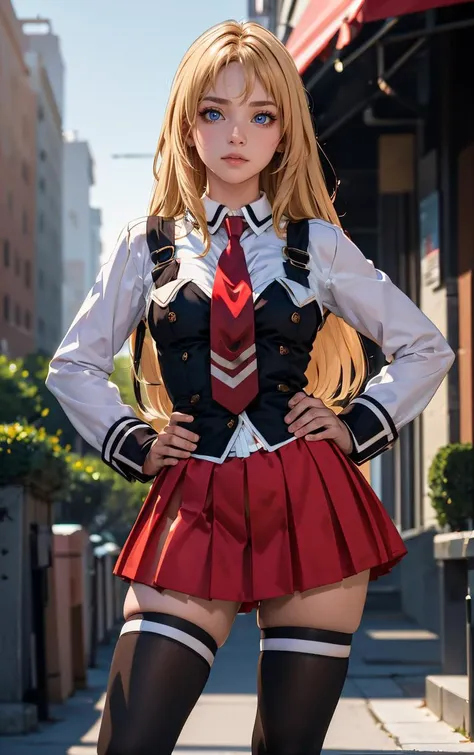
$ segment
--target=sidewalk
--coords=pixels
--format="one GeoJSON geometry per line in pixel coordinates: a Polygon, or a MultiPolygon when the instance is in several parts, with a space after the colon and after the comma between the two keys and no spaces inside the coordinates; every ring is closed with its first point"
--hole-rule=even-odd
{"type": "MultiPolygon", "coordinates": [[[[451,753],[474,753],[474,746],[434,717],[423,705],[425,675],[439,672],[437,636],[418,628],[398,615],[368,613],[354,640],[349,677],[325,743],[324,755],[393,755],[398,752],[451,753]]],[[[221,755],[225,753],[248,753],[255,710],[255,668],[258,655],[259,635],[254,615],[238,617],[229,641],[219,652],[207,687],[182,733],[175,752],[190,755],[221,755]]],[[[0,737],[0,755],[95,755],[99,721],[113,645],[101,647],[98,657],[98,668],[89,670],[89,690],[79,692],[64,705],[53,707],[54,723],[42,725],[39,731],[24,737],[0,737]]]]}

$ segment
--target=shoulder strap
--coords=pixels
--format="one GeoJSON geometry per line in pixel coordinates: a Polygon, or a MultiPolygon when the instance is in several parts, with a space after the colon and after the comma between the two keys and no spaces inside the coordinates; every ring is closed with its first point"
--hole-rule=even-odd
{"type": "Polygon", "coordinates": [[[149,251],[154,267],[152,273],[153,280],[156,286],[158,286],[163,273],[170,263],[176,262],[175,247],[175,223],[174,219],[167,219],[157,216],[149,216],[147,219],[147,243],[149,251]]]}
{"type": "Polygon", "coordinates": [[[308,219],[303,219],[299,221],[289,221],[287,228],[287,244],[283,249],[285,274],[288,278],[309,288],[309,283],[308,279],[309,275],[309,254],[307,250],[309,242],[309,224],[308,219]]]}

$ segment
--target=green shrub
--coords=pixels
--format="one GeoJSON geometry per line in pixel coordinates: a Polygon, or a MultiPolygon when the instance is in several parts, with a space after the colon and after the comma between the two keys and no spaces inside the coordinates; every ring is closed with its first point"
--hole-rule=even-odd
{"type": "Polygon", "coordinates": [[[28,424],[41,415],[42,407],[37,386],[31,380],[30,372],[24,367],[22,360],[10,360],[4,355],[0,355],[0,421],[4,423],[11,423],[25,419],[28,424]]]}
{"type": "Polygon", "coordinates": [[[24,485],[32,488],[40,495],[49,498],[62,489],[67,478],[67,452],[60,444],[59,438],[60,430],[56,436],[48,435],[43,427],[39,428],[19,422],[0,425],[0,486],[11,485],[24,485]]]}
{"type": "Polygon", "coordinates": [[[473,445],[469,443],[455,443],[441,447],[433,459],[429,472],[429,495],[437,516],[438,523],[443,527],[447,525],[452,530],[456,531],[474,527],[474,458],[473,445]]]}

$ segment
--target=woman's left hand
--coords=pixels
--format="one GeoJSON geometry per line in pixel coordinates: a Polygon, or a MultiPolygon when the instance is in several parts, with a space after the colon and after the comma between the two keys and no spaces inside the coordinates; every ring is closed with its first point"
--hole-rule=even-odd
{"type": "Polygon", "coordinates": [[[308,441],[331,440],[347,455],[352,451],[353,445],[352,437],[347,427],[331,409],[327,408],[321,400],[309,396],[303,392],[298,392],[289,402],[290,412],[286,415],[285,420],[289,425],[288,430],[298,437],[303,437],[308,441]]]}

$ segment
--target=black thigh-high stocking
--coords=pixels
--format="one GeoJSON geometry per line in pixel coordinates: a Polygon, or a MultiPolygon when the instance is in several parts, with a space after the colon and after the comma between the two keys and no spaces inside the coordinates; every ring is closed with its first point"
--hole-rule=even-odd
{"type": "Polygon", "coordinates": [[[258,708],[252,742],[252,755],[319,755],[343,687],[347,672],[352,635],[347,633],[298,627],[281,627],[262,630],[261,651],[258,672],[258,708]]]}
{"type": "Polygon", "coordinates": [[[115,650],[110,673],[106,701],[99,735],[98,755],[171,755],[182,729],[204,688],[217,650],[217,644],[209,634],[191,622],[171,615],[159,613],[144,613],[131,616],[124,625],[115,650]]]}

